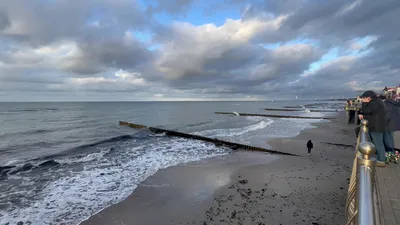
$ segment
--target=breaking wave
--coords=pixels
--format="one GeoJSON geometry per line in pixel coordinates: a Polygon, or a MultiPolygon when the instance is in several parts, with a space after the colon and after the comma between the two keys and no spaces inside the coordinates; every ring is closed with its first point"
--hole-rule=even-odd
{"type": "Polygon", "coordinates": [[[114,144],[114,150],[103,149],[99,152],[89,154],[78,161],[73,161],[50,160],[39,166],[53,167],[40,172],[40,176],[30,176],[26,173],[17,172],[8,179],[22,181],[17,190],[6,189],[0,193],[0,202],[9,202],[16,197],[19,201],[0,210],[0,215],[3,216],[1,224],[6,223],[14,224],[23,218],[23,223],[42,224],[52,224],[56,223],[77,224],[91,215],[111,205],[121,201],[130,195],[137,186],[141,182],[161,169],[175,165],[228,154],[230,149],[216,147],[212,144],[199,141],[165,137],[149,137],[147,141],[143,141],[140,145],[136,140],[119,141],[114,144]],[[71,163],[82,166],[71,169],[71,163]]]}
{"type": "Polygon", "coordinates": [[[264,119],[254,124],[243,127],[237,128],[221,129],[217,129],[207,130],[199,132],[195,132],[194,134],[206,136],[211,137],[226,137],[239,136],[244,134],[250,132],[266,128],[268,126],[273,123],[273,119],[264,119]]]}

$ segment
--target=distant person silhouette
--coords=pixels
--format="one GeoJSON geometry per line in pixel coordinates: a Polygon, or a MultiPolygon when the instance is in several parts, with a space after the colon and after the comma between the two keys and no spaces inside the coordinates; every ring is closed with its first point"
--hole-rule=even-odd
{"type": "Polygon", "coordinates": [[[313,148],[313,144],[311,140],[310,139],[307,143],[308,153],[308,157],[311,153],[311,149],[313,148]]]}

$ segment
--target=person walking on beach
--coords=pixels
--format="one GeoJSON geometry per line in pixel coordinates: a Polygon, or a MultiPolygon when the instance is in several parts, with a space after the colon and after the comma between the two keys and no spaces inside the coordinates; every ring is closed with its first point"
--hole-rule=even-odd
{"type": "Polygon", "coordinates": [[[385,160],[386,162],[385,148],[383,136],[386,130],[387,124],[386,126],[385,111],[385,105],[381,99],[373,92],[373,91],[369,90],[365,92],[360,97],[363,102],[359,117],[360,121],[364,119],[368,121],[369,135],[373,144],[375,145],[377,152],[377,160],[376,167],[386,167],[385,160]]]}
{"type": "Polygon", "coordinates": [[[310,139],[307,143],[308,152],[308,156],[310,156],[311,152],[312,147],[313,149],[313,144],[311,140],[310,139]]]}

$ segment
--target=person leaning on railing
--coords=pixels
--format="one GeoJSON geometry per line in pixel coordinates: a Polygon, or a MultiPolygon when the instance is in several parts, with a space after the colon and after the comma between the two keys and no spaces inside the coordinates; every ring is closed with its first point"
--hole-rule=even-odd
{"type": "Polygon", "coordinates": [[[362,105],[361,110],[359,114],[359,118],[360,120],[364,119],[368,121],[369,135],[373,144],[375,145],[377,153],[377,158],[376,167],[386,167],[385,160],[386,162],[385,148],[383,136],[386,131],[385,108],[385,106],[383,102],[374,92],[369,90],[363,93],[360,97],[362,100],[362,105]]]}

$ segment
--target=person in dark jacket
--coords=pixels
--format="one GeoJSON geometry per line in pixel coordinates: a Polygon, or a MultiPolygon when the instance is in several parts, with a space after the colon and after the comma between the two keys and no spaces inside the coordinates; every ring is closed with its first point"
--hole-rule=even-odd
{"type": "Polygon", "coordinates": [[[377,151],[377,161],[376,166],[381,167],[385,167],[385,162],[386,158],[385,153],[385,147],[384,143],[383,136],[386,131],[387,126],[385,116],[385,105],[381,99],[372,91],[365,91],[361,97],[363,102],[359,118],[360,120],[364,119],[368,121],[369,136],[370,136],[372,142],[375,146],[377,151]]]}
{"type": "Polygon", "coordinates": [[[387,112],[389,113],[388,117],[390,118],[388,121],[387,129],[389,132],[400,131],[400,102],[397,102],[391,99],[387,99],[383,102],[385,102],[385,107],[387,108],[387,112]]]}
{"type": "Polygon", "coordinates": [[[309,156],[311,152],[312,147],[313,149],[313,144],[311,140],[310,139],[307,143],[308,153],[309,156]]]}
{"type": "Polygon", "coordinates": [[[392,156],[394,153],[394,143],[393,132],[396,131],[400,130],[400,103],[394,101],[390,99],[388,99],[384,96],[380,96],[380,98],[384,101],[385,105],[386,121],[386,130],[383,137],[386,150],[387,153],[392,156]]]}

